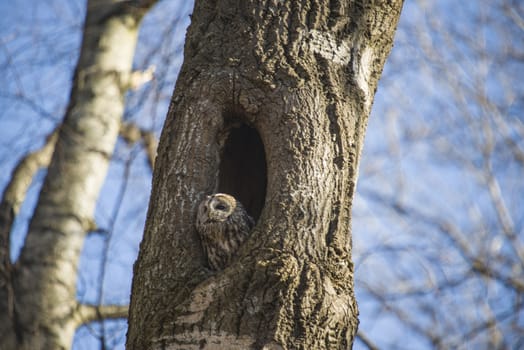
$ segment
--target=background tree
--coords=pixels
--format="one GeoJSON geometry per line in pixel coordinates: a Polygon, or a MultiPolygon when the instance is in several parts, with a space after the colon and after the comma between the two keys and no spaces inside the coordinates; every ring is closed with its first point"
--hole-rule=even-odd
{"type": "MultiPolygon", "coordinates": [[[[408,9],[398,33],[397,45],[383,79],[375,110],[379,118],[370,120],[370,141],[365,151],[356,209],[357,229],[373,232],[374,240],[356,239],[358,297],[368,302],[361,309],[362,314],[391,317],[390,322],[402,330],[396,334],[413,334],[412,348],[441,348],[512,349],[521,347],[524,334],[523,311],[524,252],[523,231],[524,215],[523,120],[524,87],[520,82],[524,75],[524,47],[518,39],[523,33],[524,6],[518,1],[482,2],[452,6],[453,16],[446,15],[452,9],[435,2],[420,0],[408,9]],[[372,140],[388,140],[381,145],[372,140]]],[[[388,348],[407,348],[404,336],[389,335],[379,343],[388,348]]]]}
{"type": "MultiPolygon", "coordinates": [[[[378,89],[369,123],[353,212],[355,284],[360,313],[359,336],[354,348],[414,349],[457,348],[520,348],[523,331],[522,291],[503,281],[522,281],[522,263],[504,234],[486,182],[481,182],[483,149],[492,139],[494,147],[488,158],[500,191],[499,197],[511,219],[516,243],[522,238],[522,149],[522,114],[523,46],[518,39],[522,36],[524,11],[520,2],[513,0],[463,2],[443,1],[410,1],[405,3],[391,56],[388,60],[378,89]],[[449,229],[493,270],[491,277],[462,256],[454,240],[449,237],[449,229]]],[[[97,203],[95,218],[98,229],[86,236],[78,270],[77,301],[86,304],[128,304],[132,265],[138,250],[150,189],[151,173],[145,145],[153,134],[158,136],[166,113],[180,65],[184,33],[193,4],[186,1],[162,1],[152,8],[142,23],[133,67],[144,69],[156,65],[154,80],[127,94],[124,121],[127,126],[116,144],[106,180],[97,203]]],[[[0,13],[7,13],[0,22],[0,169],[0,186],[4,192],[16,166],[27,154],[40,148],[64,115],[80,46],[85,3],[79,0],[55,0],[43,2],[25,1],[0,2],[0,13]]],[[[90,323],[78,328],[74,343],[74,349],[94,349],[103,341],[105,348],[124,349],[125,319],[90,323]]],[[[11,229],[11,261],[17,259],[46,171],[36,172],[11,229]]]]}
{"type": "Polygon", "coordinates": [[[109,163],[120,128],[124,107],[124,95],[138,77],[131,69],[140,20],[153,1],[131,3],[91,0],[87,6],[81,49],[74,77],[70,98],[63,122],[49,135],[43,147],[27,156],[18,164],[4,192],[0,206],[0,260],[1,264],[0,299],[0,348],[5,349],[65,349],[71,346],[75,330],[82,324],[105,318],[124,317],[127,313],[127,306],[90,305],[78,302],[76,296],[77,268],[86,233],[97,229],[93,219],[96,201],[106,175],[109,163]],[[49,166],[19,257],[11,263],[10,238],[13,223],[23,201],[32,178],[38,169],[49,166]]]}
{"type": "Polygon", "coordinates": [[[134,272],[127,347],[131,349],[184,348],[188,347],[241,349],[254,348],[303,348],[320,349],[350,348],[357,330],[358,316],[353,287],[353,265],[351,259],[351,208],[366,125],[379,77],[392,44],[402,1],[363,4],[353,1],[262,2],[244,1],[196,1],[185,45],[185,57],[160,141],[144,238],[134,272]],[[205,267],[202,251],[195,229],[196,208],[205,195],[214,192],[228,193],[239,199],[258,222],[250,238],[240,246],[239,258],[223,271],[215,274],[205,267]]]}

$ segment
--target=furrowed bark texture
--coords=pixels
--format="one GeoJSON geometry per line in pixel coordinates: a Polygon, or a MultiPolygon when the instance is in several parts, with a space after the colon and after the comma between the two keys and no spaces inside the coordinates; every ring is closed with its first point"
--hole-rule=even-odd
{"type": "Polygon", "coordinates": [[[129,349],[345,349],[351,347],[358,325],[351,257],[350,213],[365,130],[376,87],[386,58],[391,48],[402,1],[271,1],[237,0],[197,1],[186,40],[185,59],[161,138],[145,235],[135,268],[127,345],[129,349]],[[194,226],[197,205],[205,195],[217,190],[236,195],[258,222],[249,240],[241,247],[237,259],[223,271],[213,273],[206,269],[202,251],[194,226]]]}
{"type": "MultiPolygon", "coordinates": [[[[88,1],[82,46],[69,103],[64,122],[60,126],[48,170],[19,260],[12,266],[7,281],[1,288],[0,315],[0,349],[69,349],[76,329],[80,324],[104,317],[122,317],[126,309],[97,307],[99,317],[86,317],[88,308],[77,303],[76,296],[77,266],[85,236],[93,228],[93,218],[96,201],[105,177],[119,131],[124,108],[124,94],[126,90],[136,43],[138,25],[147,7],[131,7],[121,2],[111,2],[103,0],[88,1]]],[[[18,193],[16,198],[21,199],[26,193],[18,193]]],[[[25,185],[19,192],[28,190],[25,185]]]]}

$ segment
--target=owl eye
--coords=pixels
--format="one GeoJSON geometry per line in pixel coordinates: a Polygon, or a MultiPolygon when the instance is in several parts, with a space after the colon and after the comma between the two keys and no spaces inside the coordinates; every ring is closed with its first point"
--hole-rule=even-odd
{"type": "Polygon", "coordinates": [[[227,207],[226,206],[222,204],[219,204],[215,206],[216,211],[217,210],[221,210],[222,211],[227,209],[227,207]]]}

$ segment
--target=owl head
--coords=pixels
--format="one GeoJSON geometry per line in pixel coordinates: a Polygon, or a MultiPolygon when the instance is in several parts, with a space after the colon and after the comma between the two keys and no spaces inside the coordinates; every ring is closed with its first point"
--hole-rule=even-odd
{"type": "Polygon", "coordinates": [[[215,221],[222,222],[227,220],[233,213],[237,207],[237,203],[236,199],[232,196],[227,194],[219,193],[207,196],[201,203],[198,210],[198,216],[200,220],[207,221],[215,221]]]}

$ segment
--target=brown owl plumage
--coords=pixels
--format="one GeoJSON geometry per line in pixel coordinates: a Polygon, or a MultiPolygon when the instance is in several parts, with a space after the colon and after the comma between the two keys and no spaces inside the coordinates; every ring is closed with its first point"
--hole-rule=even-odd
{"type": "Polygon", "coordinates": [[[220,270],[225,268],[229,264],[231,257],[235,254],[239,247],[247,238],[254,225],[254,221],[246,211],[240,202],[230,195],[221,193],[216,193],[205,198],[199,205],[197,214],[196,225],[209,266],[214,270],[220,270]]]}

